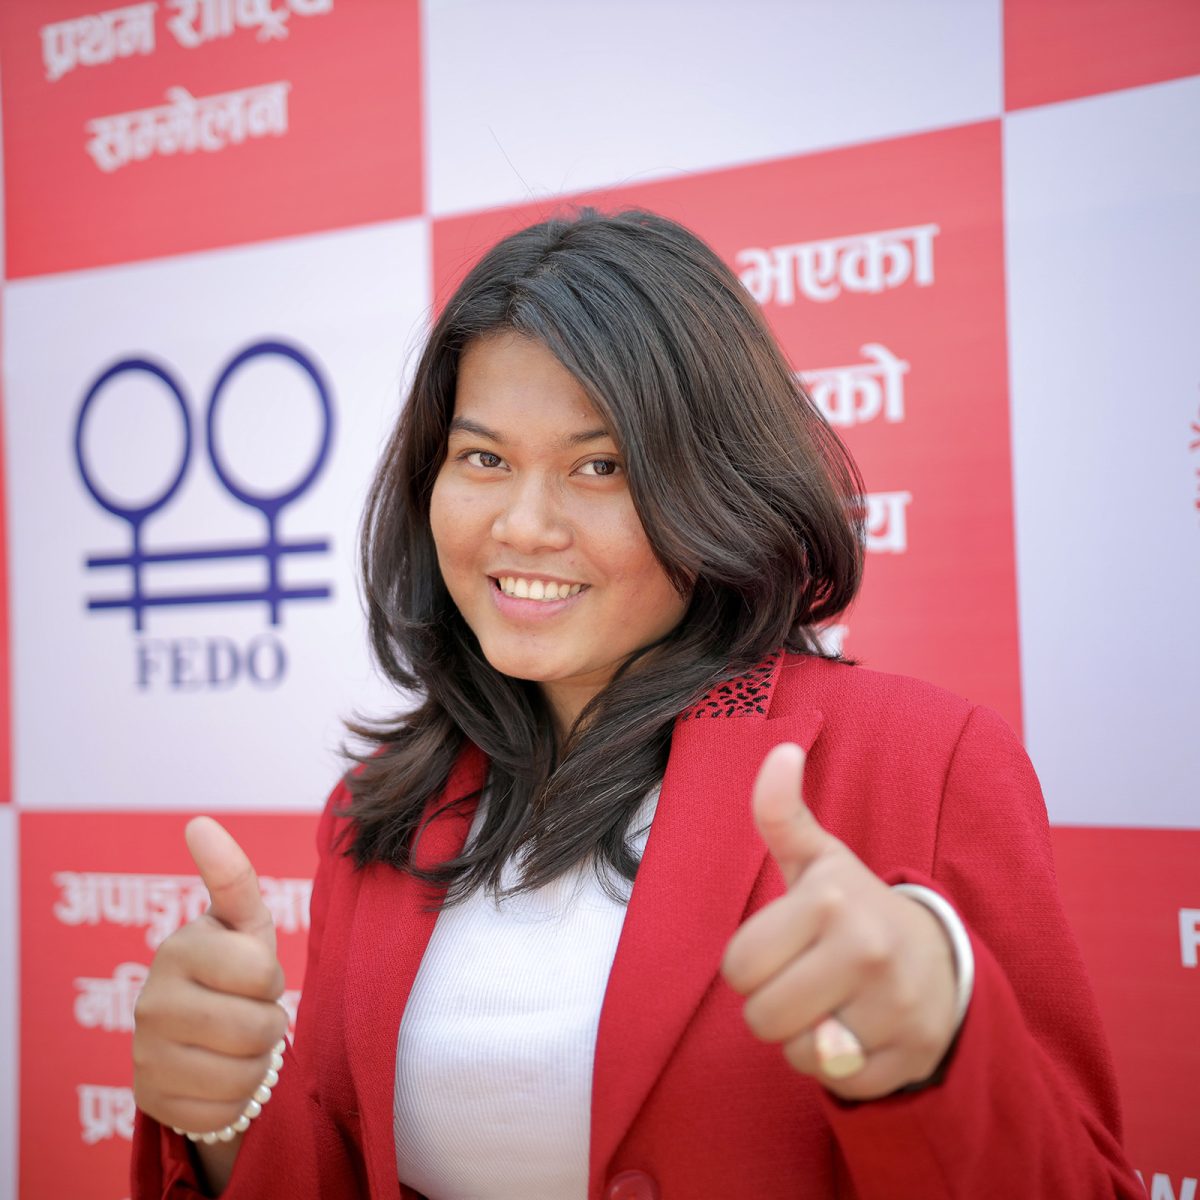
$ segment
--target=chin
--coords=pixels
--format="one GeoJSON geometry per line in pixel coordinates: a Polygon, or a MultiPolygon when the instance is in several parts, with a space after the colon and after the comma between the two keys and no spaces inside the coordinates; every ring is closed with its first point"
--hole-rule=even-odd
{"type": "Polygon", "coordinates": [[[531,682],[550,682],[570,672],[557,665],[543,653],[539,653],[533,650],[515,650],[485,646],[481,647],[488,662],[496,671],[506,676],[531,682]]]}

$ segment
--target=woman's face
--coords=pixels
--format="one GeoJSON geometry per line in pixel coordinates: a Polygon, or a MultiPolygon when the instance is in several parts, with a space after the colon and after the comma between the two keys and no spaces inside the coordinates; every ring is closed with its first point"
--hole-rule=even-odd
{"type": "Polygon", "coordinates": [[[580,384],[542,344],[513,334],[498,334],[472,342],[461,358],[447,453],[432,491],[430,520],[441,572],[450,594],[492,666],[507,675],[540,683],[561,731],[567,729],[589,699],[606,685],[624,658],[673,629],[688,605],[672,586],[653,553],[632,502],[621,453],[580,384]]]}

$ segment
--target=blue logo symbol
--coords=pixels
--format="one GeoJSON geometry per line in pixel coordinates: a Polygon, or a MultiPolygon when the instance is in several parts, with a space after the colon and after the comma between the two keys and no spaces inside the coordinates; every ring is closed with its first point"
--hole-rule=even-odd
{"type": "Polygon", "coordinates": [[[208,399],[205,426],[207,456],[216,479],[231,497],[261,514],[265,525],[265,539],[252,545],[217,545],[146,552],[142,536],[148,520],[171,504],[185,477],[192,457],[194,439],[192,421],[182,388],[165,368],[144,358],[123,359],[104,371],[91,386],[82,403],[76,423],[74,447],[81,478],[89,493],[101,507],[130,526],[130,551],[125,554],[88,556],[85,567],[98,572],[127,567],[132,582],[127,597],[87,599],[88,610],[129,609],[135,631],[143,630],[146,610],[161,607],[258,603],[265,604],[271,626],[279,625],[283,604],[292,601],[326,599],[332,594],[329,586],[284,587],[279,580],[279,563],[282,556],[324,553],[329,550],[329,540],[281,541],[278,534],[279,514],[312,487],[328,458],[331,442],[333,420],[329,389],[315,363],[299,349],[278,341],[262,341],[239,352],[224,366],[208,399]],[[250,490],[234,478],[220,449],[216,433],[216,419],[231,380],[246,363],[270,356],[281,357],[298,366],[311,382],[321,412],[321,433],[315,456],[298,482],[275,495],[250,490]],[[114,379],[132,373],[148,375],[165,387],[182,417],[182,446],[176,473],[159,496],[138,505],[125,505],[105,492],[89,470],[85,450],[88,420],[114,379]],[[263,588],[160,593],[149,593],[143,585],[143,567],[153,564],[243,559],[264,559],[268,581],[263,588]]]}

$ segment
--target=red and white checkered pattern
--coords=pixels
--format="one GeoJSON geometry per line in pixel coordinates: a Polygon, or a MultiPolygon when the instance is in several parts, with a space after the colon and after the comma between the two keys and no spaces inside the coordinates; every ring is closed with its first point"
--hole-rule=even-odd
{"type": "Polygon", "coordinates": [[[871,666],[922,676],[998,709],[1024,736],[1048,797],[1065,900],[1090,965],[1123,1082],[1129,1150],[1155,1200],[1191,1198],[1200,1174],[1194,1079],[1199,1072],[1200,651],[1195,616],[1200,574],[1200,8],[1191,0],[623,0],[566,4],[545,0],[155,0],[106,8],[92,0],[10,0],[0,8],[4,237],[0,698],[0,1197],[126,1196],[129,1116],[128,1003],[155,941],[198,903],[180,831],[188,813],[219,809],[275,890],[290,988],[299,992],[314,813],[337,772],[341,717],[389,703],[366,655],[353,548],[363,492],[430,314],[487,245],[566,202],[655,208],[692,226],[740,273],[864,470],[870,545],[864,596],[830,635],[871,666]]]}

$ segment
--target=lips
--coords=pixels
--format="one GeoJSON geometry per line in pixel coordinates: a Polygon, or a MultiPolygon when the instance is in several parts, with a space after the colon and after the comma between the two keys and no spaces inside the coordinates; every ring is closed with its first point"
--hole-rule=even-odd
{"type": "Polygon", "coordinates": [[[511,595],[504,592],[499,578],[489,577],[490,590],[497,607],[502,615],[524,621],[552,617],[577,604],[590,589],[590,585],[567,584],[568,589],[574,587],[579,589],[554,598],[511,595]]]}
{"type": "Polygon", "coordinates": [[[579,593],[586,585],[581,583],[558,580],[551,577],[538,577],[522,576],[502,573],[497,576],[491,577],[505,595],[516,598],[552,602],[579,593]]]}

